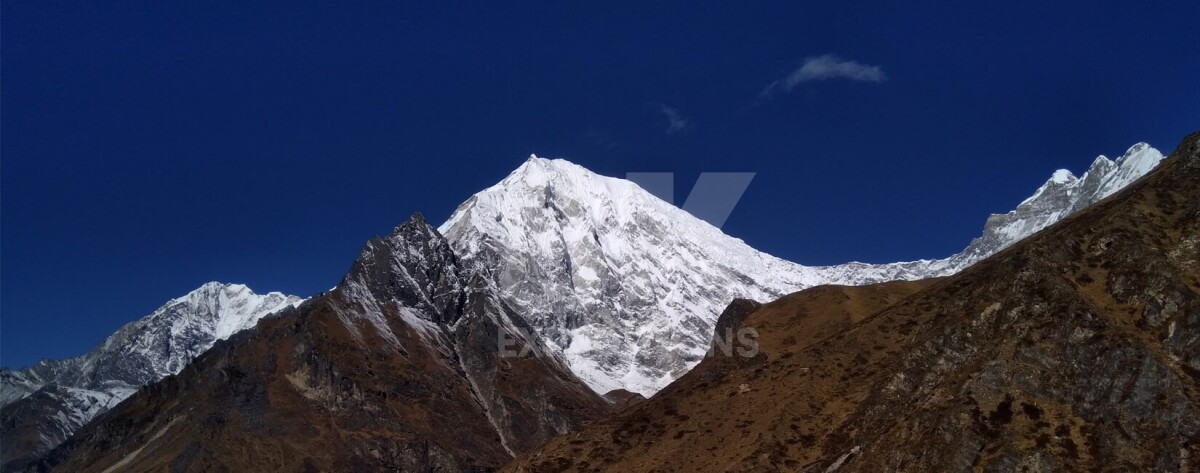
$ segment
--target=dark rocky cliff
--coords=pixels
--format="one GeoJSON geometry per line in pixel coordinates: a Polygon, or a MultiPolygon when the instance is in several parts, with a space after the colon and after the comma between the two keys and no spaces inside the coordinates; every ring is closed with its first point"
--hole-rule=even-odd
{"type": "Polygon", "coordinates": [[[35,468],[65,471],[485,471],[498,468],[516,455],[611,409],[610,404],[583,385],[554,357],[540,357],[537,349],[522,357],[503,357],[497,342],[504,333],[516,348],[540,343],[514,314],[499,301],[487,279],[456,257],[443,238],[418,215],[386,237],[370,241],[339,287],[216,346],[179,374],[148,387],[86,427],[35,468]]]}

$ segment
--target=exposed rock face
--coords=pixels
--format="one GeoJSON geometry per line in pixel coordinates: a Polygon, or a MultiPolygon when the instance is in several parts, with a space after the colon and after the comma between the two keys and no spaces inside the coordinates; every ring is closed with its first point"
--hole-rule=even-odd
{"type": "Polygon", "coordinates": [[[1142,142],[1114,162],[1099,156],[1082,179],[1062,170],[1014,211],[989,218],[983,234],[960,253],[944,259],[886,264],[851,263],[824,267],[803,266],[764,254],[625,180],[601,176],[566,161],[533,157],[501,182],[469,198],[440,228],[459,253],[479,260],[491,268],[504,300],[523,314],[553,352],[563,355],[575,373],[599,393],[621,388],[650,396],[703,359],[719,312],[734,298],[773,300],[791,292],[822,284],[860,285],[895,280],[914,280],[953,274],[1124,187],[1154,167],[1163,158],[1160,153],[1142,142]]]}
{"type": "Polygon", "coordinates": [[[1195,471],[1200,453],[1200,226],[1200,133],[1196,133],[1150,175],[1125,190],[956,275],[939,280],[858,287],[823,286],[793,294],[753,312],[740,324],[760,332],[760,356],[711,358],[643,404],[592,424],[577,434],[558,438],[509,466],[512,471],[658,470],[663,471],[1074,471],[1108,469],[1131,471],[1195,471]]]}
{"type": "Polygon", "coordinates": [[[5,470],[32,461],[67,438],[77,429],[132,394],[140,387],[176,373],[217,341],[252,326],[260,319],[274,312],[301,303],[301,298],[273,292],[259,296],[243,285],[214,283],[206,284],[184,296],[170,301],[148,316],[124,326],[87,354],[66,360],[44,360],[30,367],[15,371],[5,369],[0,372],[0,454],[5,470]]]}
{"type": "Polygon", "coordinates": [[[33,462],[66,439],[82,426],[124,399],[106,392],[66,387],[51,383],[43,386],[32,393],[0,409],[0,456],[4,460],[3,471],[16,470],[33,462]]]}
{"type": "Polygon", "coordinates": [[[646,398],[640,394],[622,390],[614,390],[604,395],[604,398],[614,405],[617,411],[642,402],[646,400],[646,398]]]}
{"type": "Polygon", "coordinates": [[[495,468],[553,436],[578,427],[583,420],[605,413],[612,406],[576,379],[559,359],[548,355],[521,320],[497,295],[492,280],[470,262],[459,259],[441,235],[416,215],[385,238],[371,239],[338,287],[217,345],[178,374],[148,387],[80,431],[52,453],[37,468],[59,471],[155,470],[188,471],[483,471],[495,468]],[[507,356],[497,347],[502,343],[527,356],[507,356]]]}
{"type": "MultiPolygon", "coordinates": [[[[728,305],[718,318],[714,326],[713,337],[711,345],[714,349],[719,347],[723,343],[729,342],[736,338],[736,333],[747,316],[762,307],[761,303],[752,300],[744,299],[736,299],[728,305]]],[[[710,355],[714,354],[710,351],[710,355]]]]}

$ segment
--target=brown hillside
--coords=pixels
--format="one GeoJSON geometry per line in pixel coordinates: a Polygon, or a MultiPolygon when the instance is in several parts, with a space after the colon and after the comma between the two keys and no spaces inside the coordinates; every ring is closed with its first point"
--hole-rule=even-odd
{"type": "Polygon", "coordinates": [[[957,275],[933,282],[889,284],[858,288],[820,287],[794,294],[748,314],[741,325],[759,332],[762,351],[755,357],[713,357],[646,402],[558,438],[507,466],[508,471],[1075,471],[1083,470],[1180,471],[1200,469],[1200,254],[1200,133],[1191,135],[1157,170],[1118,194],[957,275]]]}
{"type": "MultiPolygon", "coordinates": [[[[262,320],[258,326],[214,347],[181,373],[146,388],[88,426],[55,451],[38,467],[66,472],[157,471],[488,471],[500,467],[517,453],[531,449],[552,436],[575,429],[584,420],[609,411],[611,405],[582,384],[556,358],[506,358],[498,355],[497,336],[526,327],[495,295],[487,279],[461,265],[440,235],[417,215],[386,239],[372,239],[339,287],[286,314],[262,320]]],[[[518,339],[516,346],[540,342],[518,339]]]]}

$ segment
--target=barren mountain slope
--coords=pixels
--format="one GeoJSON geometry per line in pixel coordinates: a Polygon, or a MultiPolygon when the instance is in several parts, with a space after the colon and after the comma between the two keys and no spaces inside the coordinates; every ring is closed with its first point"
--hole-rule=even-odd
{"type": "Polygon", "coordinates": [[[496,469],[517,452],[529,450],[553,435],[575,429],[581,421],[609,410],[609,404],[572,376],[561,361],[552,357],[502,358],[496,347],[500,334],[511,334],[514,349],[539,341],[521,337],[531,331],[498,298],[489,280],[453,254],[447,242],[418,215],[386,237],[371,240],[337,288],[216,346],[178,374],[150,386],[79,431],[75,437],[51,452],[41,466],[58,471],[471,471],[496,469]]]}
{"type": "Polygon", "coordinates": [[[259,320],[284,308],[299,304],[303,299],[278,293],[256,294],[244,285],[209,282],[181,297],[169,301],[151,314],[124,326],[86,354],[63,360],[43,360],[32,366],[17,370],[0,369],[0,471],[18,468],[32,462],[63,441],[81,426],[134,393],[140,387],[176,373],[219,340],[253,326],[259,320]]]}
{"type": "Polygon", "coordinates": [[[592,424],[578,433],[562,436],[508,466],[510,471],[944,471],[1081,470],[1100,469],[1177,471],[1197,468],[1200,428],[1200,133],[1189,136],[1175,153],[1148,176],[1111,197],[954,276],[932,282],[930,286],[894,303],[876,295],[872,308],[867,294],[901,290],[893,283],[863,288],[820,287],[799,293],[748,314],[740,326],[759,330],[762,351],[755,357],[712,357],[646,402],[592,424]],[[823,322],[866,312],[870,314],[840,330],[823,322]],[[824,339],[821,329],[834,330],[824,339]]]}

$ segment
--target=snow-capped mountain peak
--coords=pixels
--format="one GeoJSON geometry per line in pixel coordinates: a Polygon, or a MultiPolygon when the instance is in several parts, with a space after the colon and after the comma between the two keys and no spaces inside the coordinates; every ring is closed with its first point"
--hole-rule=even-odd
{"type": "Polygon", "coordinates": [[[568,161],[531,157],[501,182],[469,198],[440,228],[461,256],[479,260],[491,269],[509,304],[515,306],[551,345],[562,352],[576,373],[600,393],[621,387],[650,394],[690,367],[706,349],[715,313],[736,294],[765,299],[782,295],[785,288],[809,286],[819,280],[813,270],[761,253],[709,224],[660,199],[627,180],[601,176],[568,161]]]}
{"type": "MultiPolygon", "coordinates": [[[[1145,143],[1138,143],[1129,148],[1123,155],[1116,160],[1113,166],[1104,166],[1105,171],[1097,171],[1097,178],[1100,182],[1098,196],[1102,198],[1114,193],[1147,173],[1159,164],[1164,158],[1163,154],[1145,143]]],[[[1104,156],[1099,156],[1097,162],[1102,158],[1108,160],[1104,156]]]]}
{"type": "Polygon", "coordinates": [[[1060,169],[1054,172],[1049,182],[1057,184],[1065,184],[1077,180],[1074,174],[1070,171],[1066,169],[1060,169]]]}
{"type": "Polygon", "coordinates": [[[1101,156],[1082,177],[1061,169],[1011,213],[989,217],[983,234],[961,253],[942,259],[886,264],[851,263],[824,267],[807,267],[764,254],[626,180],[602,176],[564,160],[531,156],[506,178],[466,200],[439,229],[460,255],[481,261],[490,269],[508,304],[517,307],[544,339],[567,360],[576,374],[598,392],[622,388],[649,396],[694,365],[708,348],[712,327],[720,311],[735,297],[766,300],[819,284],[863,284],[900,279],[916,279],[953,274],[1125,186],[1154,167],[1163,155],[1141,142],[1114,162],[1101,156]]]}
{"type": "Polygon", "coordinates": [[[209,282],[183,296],[172,299],[147,316],[125,325],[86,354],[65,360],[44,360],[25,369],[0,371],[0,405],[3,409],[4,425],[13,427],[3,430],[6,441],[10,435],[32,435],[28,429],[40,436],[38,447],[42,452],[60,443],[79,427],[134,393],[140,387],[177,373],[216,342],[255,325],[261,318],[301,303],[301,298],[276,292],[257,294],[244,285],[209,282]]]}
{"type": "Polygon", "coordinates": [[[259,296],[243,284],[227,284],[216,282],[208,282],[188,294],[169,301],[165,307],[174,307],[178,310],[164,311],[164,315],[171,317],[181,331],[185,325],[196,321],[190,319],[199,314],[211,315],[212,336],[216,339],[224,339],[238,332],[253,326],[262,316],[288,306],[295,306],[302,300],[298,297],[285,295],[279,292],[270,292],[259,296]]]}

